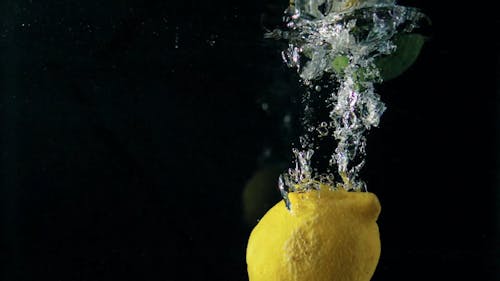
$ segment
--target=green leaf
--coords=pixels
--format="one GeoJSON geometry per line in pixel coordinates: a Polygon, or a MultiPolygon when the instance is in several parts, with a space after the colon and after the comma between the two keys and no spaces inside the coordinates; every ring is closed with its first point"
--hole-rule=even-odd
{"type": "Polygon", "coordinates": [[[332,67],[336,73],[342,73],[349,63],[349,58],[346,56],[337,56],[332,62],[332,67]]]}
{"type": "Polygon", "coordinates": [[[400,75],[410,67],[416,60],[425,41],[425,37],[419,34],[401,34],[403,35],[398,35],[395,41],[397,48],[395,52],[387,56],[376,59],[375,63],[379,69],[381,76],[384,81],[390,80],[400,75]]]}

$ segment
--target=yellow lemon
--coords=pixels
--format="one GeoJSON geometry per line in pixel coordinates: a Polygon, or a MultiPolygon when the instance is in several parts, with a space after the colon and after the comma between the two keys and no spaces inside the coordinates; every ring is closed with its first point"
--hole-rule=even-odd
{"type": "Polygon", "coordinates": [[[378,227],[376,221],[380,212],[380,205],[378,199],[373,193],[363,192],[348,192],[342,189],[334,190],[325,188],[298,193],[290,192],[291,211],[287,209],[282,200],[268,211],[253,230],[248,241],[246,257],[249,281],[369,281],[374,272],[380,255],[380,243],[378,227]]]}
{"type": "Polygon", "coordinates": [[[272,166],[268,166],[257,171],[247,183],[242,194],[243,211],[244,219],[248,226],[252,227],[256,225],[258,220],[265,214],[267,210],[275,204],[280,201],[280,194],[276,185],[276,180],[285,169],[287,167],[283,165],[274,165],[272,166]]]}

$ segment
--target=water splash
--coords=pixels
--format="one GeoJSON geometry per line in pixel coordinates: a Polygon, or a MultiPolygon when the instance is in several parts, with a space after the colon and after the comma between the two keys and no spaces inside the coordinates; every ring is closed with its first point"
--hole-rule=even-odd
{"type": "Polygon", "coordinates": [[[425,16],[417,9],[396,5],[394,0],[291,0],[290,6],[286,9],[284,19],[286,26],[284,30],[277,29],[265,35],[269,38],[278,38],[287,40],[288,48],[282,52],[283,61],[290,67],[296,69],[304,86],[307,90],[303,97],[304,109],[303,127],[305,132],[300,138],[301,149],[294,149],[295,167],[291,168],[279,177],[279,187],[289,209],[288,192],[318,189],[322,183],[332,187],[358,191],[366,190],[366,185],[359,177],[359,173],[365,162],[366,135],[368,130],[377,126],[386,107],[375,90],[374,84],[382,81],[379,70],[374,62],[377,57],[392,54],[397,47],[393,41],[396,34],[412,31],[425,16]],[[330,138],[336,146],[329,160],[327,172],[320,172],[312,167],[312,161],[315,150],[319,148],[319,139],[330,138]],[[314,117],[316,105],[330,110],[326,117],[314,117]]]}

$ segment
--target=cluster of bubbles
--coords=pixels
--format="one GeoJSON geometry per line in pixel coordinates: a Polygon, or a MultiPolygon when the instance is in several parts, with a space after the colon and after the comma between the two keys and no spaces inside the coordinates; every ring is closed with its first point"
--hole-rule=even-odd
{"type": "Polygon", "coordinates": [[[280,176],[279,185],[283,197],[289,208],[288,192],[319,189],[322,184],[335,188],[357,191],[366,191],[366,185],[359,177],[359,173],[365,162],[366,134],[369,129],[378,125],[385,108],[384,104],[375,90],[374,85],[382,80],[375,62],[376,57],[392,54],[396,48],[393,40],[396,33],[412,31],[424,15],[416,9],[396,5],[394,0],[292,0],[283,17],[287,28],[274,30],[265,36],[284,39],[288,42],[288,48],[282,52],[284,62],[290,67],[296,69],[306,90],[304,97],[305,112],[303,122],[305,132],[300,139],[300,147],[293,150],[296,165],[280,176]],[[327,173],[320,173],[313,169],[311,162],[318,145],[318,139],[331,137],[336,147],[329,160],[329,169],[327,173]],[[324,99],[320,102],[330,112],[321,120],[314,120],[308,115],[314,100],[319,98],[324,99]]]}

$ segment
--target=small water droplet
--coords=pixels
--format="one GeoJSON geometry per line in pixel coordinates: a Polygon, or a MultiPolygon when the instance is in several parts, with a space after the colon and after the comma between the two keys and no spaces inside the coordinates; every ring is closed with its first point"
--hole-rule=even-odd
{"type": "Polygon", "coordinates": [[[324,137],[328,136],[329,132],[328,128],[324,127],[319,127],[316,129],[318,133],[319,138],[320,137],[324,137]]]}
{"type": "Polygon", "coordinates": [[[286,114],[283,118],[283,121],[285,125],[287,125],[291,123],[291,119],[292,119],[290,114],[286,114]]]}

